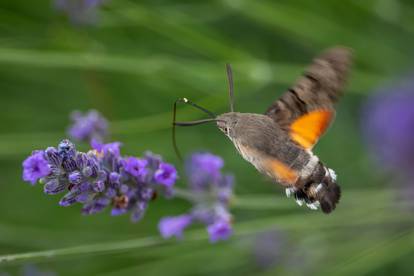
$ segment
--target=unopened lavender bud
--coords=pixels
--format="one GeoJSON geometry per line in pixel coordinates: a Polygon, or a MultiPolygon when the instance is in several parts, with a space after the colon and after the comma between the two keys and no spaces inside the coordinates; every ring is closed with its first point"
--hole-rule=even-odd
{"type": "Polygon", "coordinates": [[[67,194],[60,200],[59,205],[66,207],[71,205],[75,203],[76,203],[77,200],[76,199],[77,197],[80,193],[76,191],[75,192],[71,192],[67,194]]]}
{"type": "Polygon", "coordinates": [[[77,184],[81,183],[82,179],[82,174],[78,171],[74,171],[70,173],[68,177],[70,183],[73,184],[77,184]]]}
{"type": "Polygon", "coordinates": [[[105,185],[104,181],[101,181],[100,180],[96,181],[93,185],[93,189],[94,191],[99,193],[104,191],[105,187],[105,185]]]}
{"type": "Polygon", "coordinates": [[[109,175],[109,177],[110,183],[115,184],[119,184],[120,182],[120,178],[121,178],[120,174],[119,174],[116,172],[111,172],[109,175]]]}
{"type": "Polygon", "coordinates": [[[57,194],[66,190],[67,186],[68,185],[63,182],[59,182],[58,179],[50,179],[44,186],[44,192],[47,194],[52,194],[50,195],[57,194]]]}
{"type": "Polygon", "coordinates": [[[50,163],[52,165],[56,167],[60,167],[62,162],[62,159],[58,152],[56,148],[52,147],[48,147],[45,152],[46,158],[50,163]]]}
{"type": "Polygon", "coordinates": [[[93,175],[93,171],[91,167],[89,166],[87,167],[86,167],[82,170],[82,174],[86,177],[91,177],[93,175]]]}

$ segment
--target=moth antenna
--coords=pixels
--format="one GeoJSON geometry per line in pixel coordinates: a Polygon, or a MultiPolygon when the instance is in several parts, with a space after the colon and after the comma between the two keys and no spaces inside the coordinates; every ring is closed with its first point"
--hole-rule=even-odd
{"type": "Polygon", "coordinates": [[[227,63],[226,66],[227,75],[229,91],[229,97],[230,111],[233,112],[234,112],[234,86],[232,69],[231,65],[227,63]]]}
{"type": "Polygon", "coordinates": [[[186,98],[181,98],[177,100],[176,103],[182,103],[190,105],[202,111],[207,114],[212,118],[216,118],[217,116],[217,115],[210,111],[205,108],[202,107],[189,100],[186,98]]]}

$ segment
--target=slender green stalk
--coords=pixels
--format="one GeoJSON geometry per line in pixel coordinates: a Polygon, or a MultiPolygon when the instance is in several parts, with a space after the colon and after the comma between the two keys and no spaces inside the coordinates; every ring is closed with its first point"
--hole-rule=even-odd
{"type": "MultiPolygon", "coordinates": [[[[382,212],[380,216],[365,217],[356,206],[353,210],[349,209],[342,210],[341,217],[333,220],[329,220],[324,216],[319,216],[314,213],[307,216],[298,215],[281,216],[277,218],[269,218],[237,223],[237,235],[248,235],[264,229],[272,228],[276,226],[281,229],[286,229],[299,228],[305,224],[308,230],[312,229],[314,230],[326,227],[351,227],[357,225],[368,225],[378,223],[384,223],[392,221],[404,219],[405,215],[397,215],[392,212],[382,212]],[[297,219],[301,216],[303,219],[297,219]]],[[[81,255],[85,254],[106,253],[131,250],[132,249],[150,247],[168,243],[157,237],[142,238],[122,241],[102,243],[50,250],[0,256],[0,263],[12,263],[27,260],[35,261],[34,260],[81,255]]],[[[275,198],[271,196],[244,196],[235,201],[233,207],[236,208],[248,208],[253,205],[256,210],[261,202],[263,210],[267,210],[274,206],[270,206],[269,201],[275,198]],[[248,205],[245,202],[255,199],[256,203],[248,205]]],[[[204,240],[207,238],[204,231],[194,231],[186,234],[186,241],[192,241],[204,240]]],[[[373,197],[384,197],[385,192],[377,192],[377,195],[371,191],[356,191],[348,193],[353,197],[359,194],[363,198],[365,194],[369,194],[373,197]]],[[[185,190],[177,189],[176,196],[188,200],[192,200],[194,196],[185,190]]],[[[372,209],[387,209],[384,205],[372,206],[364,208],[364,212],[370,213],[378,213],[372,209]]],[[[280,203],[275,205],[280,208],[280,203]]]]}
{"type": "MultiPolygon", "coordinates": [[[[251,235],[258,232],[276,228],[284,230],[291,230],[300,228],[306,225],[306,231],[315,231],[319,229],[333,229],[337,231],[339,227],[369,226],[370,225],[399,222],[410,219],[410,215],[397,215],[393,213],[384,213],[377,217],[373,216],[369,217],[360,212],[357,212],[350,215],[349,219],[343,219],[343,217],[333,220],[328,220],[325,216],[309,215],[305,217],[302,215],[292,215],[260,219],[238,223],[235,234],[236,237],[247,235],[251,235]]],[[[0,264],[9,264],[27,261],[32,262],[42,260],[47,260],[52,258],[63,257],[80,256],[88,254],[98,254],[120,252],[134,249],[152,247],[159,245],[175,245],[171,242],[165,241],[158,237],[147,237],[122,241],[99,243],[65,248],[31,252],[6,255],[0,256],[0,264]]],[[[186,233],[186,241],[196,241],[207,240],[207,236],[204,231],[199,230],[186,233]]],[[[366,208],[366,213],[373,213],[372,209],[366,208]]]]}
{"type": "Polygon", "coordinates": [[[391,237],[380,242],[371,247],[367,248],[358,254],[353,256],[346,261],[326,273],[328,275],[364,275],[373,272],[377,269],[398,259],[414,251],[414,230],[409,229],[392,236],[391,237]]]}
{"type": "Polygon", "coordinates": [[[154,246],[162,243],[164,241],[158,237],[149,237],[147,238],[134,239],[130,240],[113,242],[95,244],[91,244],[66,248],[25,253],[0,256],[0,263],[9,263],[16,262],[24,260],[31,260],[46,259],[63,256],[73,256],[78,255],[100,253],[122,251],[135,248],[142,248],[150,246],[154,246]]]}

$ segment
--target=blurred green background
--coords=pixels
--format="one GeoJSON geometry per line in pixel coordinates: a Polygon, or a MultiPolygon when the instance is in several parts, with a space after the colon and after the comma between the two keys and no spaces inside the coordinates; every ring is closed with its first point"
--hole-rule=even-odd
{"type": "MultiPolygon", "coordinates": [[[[413,272],[414,238],[412,214],[395,205],[395,191],[389,183],[393,179],[372,162],[361,138],[360,119],[361,105],[369,94],[409,72],[414,58],[414,3],[408,0],[286,1],[260,0],[175,1],[155,0],[139,1],[111,0],[99,7],[97,22],[89,25],[72,24],[64,14],[56,11],[51,1],[1,0],[0,8],[0,255],[10,254],[119,241],[132,246],[125,250],[98,250],[92,254],[75,254],[53,258],[39,258],[0,264],[0,270],[18,276],[21,265],[35,262],[40,269],[53,271],[58,275],[368,275],[409,275],[413,272]],[[228,111],[227,88],[224,63],[231,62],[234,72],[237,111],[262,113],[299,75],[307,63],[321,50],[337,44],[354,48],[355,62],[345,96],[339,105],[336,122],[315,150],[321,159],[338,173],[343,197],[336,211],[328,216],[296,206],[292,199],[285,199],[283,189],[267,180],[237,154],[232,144],[212,124],[177,130],[179,146],[187,154],[195,150],[208,150],[223,157],[226,162],[225,170],[234,172],[237,181],[236,192],[241,201],[233,207],[235,235],[226,242],[211,245],[203,228],[191,227],[182,241],[158,242],[157,222],[163,216],[184,213],[190,206],[186,201],[160,199],[152,203],[143,221],[131,225],[127,216],[110,217],[108,212],[93,216],[80,216],[80,207],[63,208],[58,205],[59,196],[45,196],[40,185],[33,187],[21,181],[21,162],[32,150],[56,145],[66,134],[70,111],[96,108],[111,121],[112,139],[124,142],[123,154],[140,155],[147,149],[159,153],[182,170],[171,146],[171,104],[179,97],[186,97],[218,113],[228,111]],[[270,231],[283,233],[277,243],[262,251],[271,259],[270,264],[263,266],[254,250],[258,234],[270,231]],[[155,244],[142,246],[147,237],[155,244]]],[[[183,108],[179,110],[180,121],[204,117],[196,110],[183,108]]],[[[186,187],[183,178],[177,186],[186,187]]]]}

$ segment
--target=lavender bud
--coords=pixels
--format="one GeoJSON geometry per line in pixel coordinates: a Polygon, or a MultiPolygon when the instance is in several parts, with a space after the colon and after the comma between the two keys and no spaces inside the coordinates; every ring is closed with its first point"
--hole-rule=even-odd
{"type": "Polygon", "coordinates": [[[70,183],[73,184],[77,184],[81,183],[82,180],[82,176],[80,172],[78,171],[74,171],[70,173],[68,177],[70,183]]]}
{"type": "Polygon", "coordinates": [[[79,185],[79,191],[84,192],[86,192],[91,190],[91,185],[87,182],[85,182],[79,185]]]}
{"type": "Polygon", "coordinates": [[[62,162],[62,158],[61,157],[56,149],[57,148],[52,147],[48,147],[45,152],[46,158],[49,162],[49,163],[55,167],[60,167],[62,162]]]}
{"type": "Polygon", "coordinates": [[[98,172],[97,175],[97,179],[101,181],[106,181],[107,179],[107,173],[103,170],[102,170],[98,172]]]}
{"type": "Polygon", "coordinates": [[[128,193],[130,189],[128,185],[123,184],[122,186],[121,184],[120,191],[122,194],[126,194],[128,193]]]}
{"type": "Polygon", "coordinates": [[[148,151],[144,154],[144,158],[146,159],[148,163],[148,167],[152,170],[154,171],[158,169],[160,164],[162,161],[162,159],[160,155],[153,154],[153,153],[148,151]]]}
{"type": "Polygon", "coordinates": [[[83,193],[81,194],[76,197],[76,201],[82,203],[83,203],[87,202],[90,196],[88,193],[83,193]]]}
{"type": "Polygon", "coordinates": [[[69,158],[64,157],[63,160],[62,166],[66,172],[71,172],[76,170],[77,169],[77,165],[75,160],[72,158],[67,157],[69,158]]]}
{"type": "Polygon", "coordinates": [[[91,177],[93,174],[93,169],[89,166],[87,167],[86,167],[82,170],[82,174],[86,177],[91,177]]]}
{"type": "Polygon", "coordinates": [[[117,192],[116,194],[116,190],[112,188],[108,188],[105,194],[108,198],[112,198],[116,196],[117,192]]]}
{"type": "Polygon", "coordinates": [[[76,161],[78,168],[83,169],[81,168],[85,168],[88,164],[89,161],[88,158],[87,154],[83,153],[84,152],[79,152],[76,156],[76,161]]]}
{"type": "Polygon", "coordinates": [[[63,191],[67,188],[67,184],[64,182],[59,182],[58,179],[50,179],[44,186],[44,193],[54,195],[52,194],[57,194],[63,191]]]}
{"type": "Polygon", "coordinates": [[[95,214],[101,212],[106,207],[110,204],[111,201],[109,199],[105,198],[98,198],[84,206],[82,210],[82,213],[86,215],[95,214]]]}
{"type": "Polygon", "coordinates": [[[109,179],[112,184],[119,184],[120,182],[120,174],[119,174],[116,172],[111,172],[109,176],[109,179]]]}
{"type": "Polygon", "coordinates": [[[133,222],[137,222],[142,219],[143,216],[147,207],[147,202],[138,202],[132,212],[131,217],[131,221],[133,222]]]}
{"type": "Polygon", "coordinates": [[[105,183],[104,182],[99,180],[100,181],[96,181],[93,186],[93,189],[94,191],[99,193],[104,191],[105,187],[105,183]]]}
{"type": "Polygon", "coordinates": [[[61,157],[62,158],[74,158],[76,154],[76,150],[74,144],[68,140],[66,139],[60,142],[58,146],[58,153],[61,157]]]}
{"type": "Polygon", "coordinates": [[[76,203],[76,199],[77,197],[80,193],[77,191],[73,191],[68,193],[60,200],[59,205],[66,207],[71,205],[75,203],[76,203]]]}
{"type": "Polygon", "coordinates": [[[126,208],[113,208],[111,211],[111,215],[114,216],[118,216],[124,214],[128,211],[126,208]]]}

